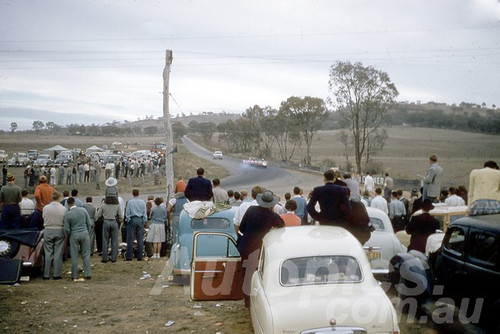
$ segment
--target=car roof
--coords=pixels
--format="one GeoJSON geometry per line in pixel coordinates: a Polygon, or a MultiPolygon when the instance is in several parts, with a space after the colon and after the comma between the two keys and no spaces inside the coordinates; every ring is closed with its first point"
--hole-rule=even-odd
{"type": "Polygon", "coordinates": [[[477,227],[485,230],[494,231],[500,234],[500,214],[496,214],[492,215],[472,216],[468,216],[457,219],[450,223],[450,227],[458,225],[462,226],[466,226],[477,227]]]}
{"type": "Polygon", "coordinates": [[[352,256],[358,259],[366,259],[364,251],[356,238],[344,229],[336,226],[309,226],[305,225],[273,229],[267,233],[263,240],[263,245],[266,249],[266,258],[272,258],[272,260],[310,256],[333,255],[347,255],[352,256]]]}
{"type": "MultiPolygon", "coordinates": [[[[226,218],[231,223],[230,225],[229,232],[234,232],[233,221],[236,212],[238,208],[234,206],[226,210],[223,210],[215,212],[206,218],[226,218]]],[[[191,221],[196,218],[191,218],[186,210],[182,210],[180,214],[179,221],[179,234],[191,233],[194,231],[191,227],[191,221]]],[[[213,229],[209,229],[205,231],[209,231],[213,229]]]]}

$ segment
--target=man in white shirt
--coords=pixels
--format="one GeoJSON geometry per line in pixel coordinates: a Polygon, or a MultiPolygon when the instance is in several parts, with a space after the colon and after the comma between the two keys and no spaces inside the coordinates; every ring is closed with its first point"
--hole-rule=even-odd
{"type": "Polygon", "coordinates": [[[212,180],[212,186],[213,184],[212,190],[213,194],[212,201],[216,204],[226,204],[228,200],[228,198],[227,191],[221,188],[220,185],[220,181],[217,177],[212,180]]]}
{"type": "Polygon", "coordinates": [[[388,207],[386,199],[382,196],[382,189],[380,188],[376,188],[375,191],[376,195],[371,201],[370,207],[379,209],[380,210],[381,210],[387,214],[388,214],[388,207]]]}
{"type": "Polygon", "coordinates": [[[371,176],[369,171],[367,171],[366,174],[364,182],[365,190],[368,190],[370,197],[372,194],[375,186],[373,177],[371,176]]]}
{"type": "Polygon", "coordinates": [[[252,201],[243,201],[238,208],[238,209],[235,214],[233,221],[234,221],[234,226],[236,233],[239,233],[239,227],[242,219],[247,210],[250,206],[257,206],[258,204],[256,200],[256,198],[258,194],[263,192],[264,188],[260,186],[254,186],[251,191],[251,195],[253,199],[252,201]]]}
{"type": "Polygon", "coordinates": [[[22,199],[20,203],[19,204],[21,216],[21,227],[28,227],[31,216],[33,213],[35,209],[35,205],[34,201],[28,198],[28,192],[25,188],[21,192],[22,199]]]}
{"type": "Polygon", "coordinates": [[[456,194],[457,192],[457,188],[453,186],[450,186],[449,190],[450,196],[446,198],[444,203],[449,206],[464,206],[466,205],[464,199],[456,194]]]}

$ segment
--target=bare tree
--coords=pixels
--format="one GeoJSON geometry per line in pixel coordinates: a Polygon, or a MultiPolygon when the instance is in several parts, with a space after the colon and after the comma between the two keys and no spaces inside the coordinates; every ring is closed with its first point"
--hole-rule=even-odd
{"type": "Polygon", "coordinates": [[[387,73],[377,70],[370,66],[366,67],[359,63],[352,64],[348,62],[337,61],[330,69],[329,89],[333,94],[333,99],[329,99],[329,103],[334,107],[349,124],[354,151],[357,172],[361,174],[363,161],[366,165],[368,159],[383,148],[387,135],[380,129],[383,118],[390,106],[395,102],[398,92],[395,86],[391,81],[387,73]]]}
{"type": "Polygon", "coordinates": [[[13,133],[17,130],[18,126],[19,125],[15,122],[11,122],[11,133],[13,133]]]}

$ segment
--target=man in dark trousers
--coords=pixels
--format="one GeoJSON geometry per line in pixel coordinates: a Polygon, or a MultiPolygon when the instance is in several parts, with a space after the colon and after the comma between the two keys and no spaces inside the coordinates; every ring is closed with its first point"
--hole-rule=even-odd
{"type": "Polygon", "coordinates": [[[334,184],[335,180],[335,172],[332,170],[327,170],[324,174],[324,185],[314,188],[310,199],[307,205],[307,210],[311,217],[322,225],[333,225],[345,227],[345,216],[350,212],[349,192],[347,187],[341,186],[334,184]],[[319,204],[320,211],[316,211],[316,203],[319,204]]]}
{"type": "Polygon", "coordinates": [[[184,193],[186,197],[190,201],[200,200],[201,201],[210,201],[213,196],[212,183],[207,179],[203,177],[204,173],[204,169],[200,167],[197,170],[197,177],[190,178],[188,182],[184,193]]]}

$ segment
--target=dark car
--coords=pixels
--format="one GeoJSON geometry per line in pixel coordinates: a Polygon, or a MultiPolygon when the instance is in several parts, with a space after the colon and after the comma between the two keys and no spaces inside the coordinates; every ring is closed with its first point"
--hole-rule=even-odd
{"type": "Polygon", "coordinates": [[[14,260],[19,261],[22,267],[22,272],[28,272],[41,271],[44,261],[43,257],[44,253],[43,246],[43,232],[36,229],[14,229],[10,230],[0,230],[0,258],[2,261],[0,264],[0,271],[6,271],[14,261],[14,260]]]}
{"type": "Polygon", "coordinates": [[[500,330],[500,322],[498,318],[500,309],[500,214],[492,215],[464,217],[451,222],[443,240],[440,248],[426,259],[425,255],[417,256],[407,253],[398,254],[391,261],[393,268],[390,277],[401,297],[410,301],[405,304],[410,305],[413,299],[417,307],[427,313],[435,308],[436,302],[448,304],[453,303],[456,308],[468,315],[471,323],[478,323],[488,331],[500,330]]]}

